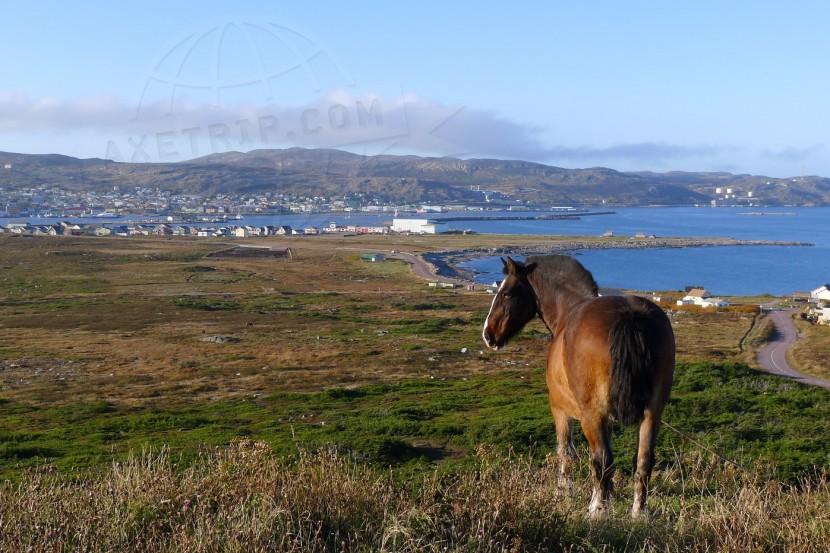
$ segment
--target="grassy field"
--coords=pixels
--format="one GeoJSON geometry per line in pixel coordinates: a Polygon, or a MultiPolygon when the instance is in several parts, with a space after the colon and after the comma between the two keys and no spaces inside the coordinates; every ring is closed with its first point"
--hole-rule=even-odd
{"type": "Polygon", "coordinates": [[[791,363],[804,372],[826,379],[830,379],[830,326],[815,325],[801,319],[797,314],[794,319],[800,338],[793,349],[790,358],[791,363]]]}
{"type": "MultiPolygon", "coordinates": [[[[504,351],[484,350],[479,331],[492,297],[481,291],[431,289],[402,262],[368,263],[359,254],[394,249],[411,252],[538,243],[540,237],[330,237],[251,241],[295,250],[295,259],[218,259],[205,256],[241,242],[206,239],[24,237],[0,235],[0,477],[7,480],[0,503],[1,529],[15,528],[0,548],[62,549],[31,528],[48,529],[65,544],[109,544],[109,550],[133,542],[135,550],[210,549],[211,535],[233,550],[257,542],[256,550],[335,550],[416,550],[418,538],[441,545],[433,550],[587,549],[600,542],[616,548],[628,538],[634,550],[779,548],[808,551],[790,530],[798,528],[809,546],[829,542],[826,476],[830,463],[824,436],[830,435],[829,393],[758,373],[751,368],[752,347],[769,332],[753,306],[765,298],[743,298],[744,307],[716,311],[672,309],[680,362],[666,420],[686,436],[663,430],[658,443],[657,494],[651,504],[661,535],[648,528],[621,524],[596,529],[580,517],[586,489],[574,500],[557,497],[550,487],[548,453],[554,449],[553,424],[547,405],[543,366],[548,341],[545,326],[535,321],[504,351]],[[321,482],[328,473],[343,487],[340,506],[303,505],[302,501],[321,501],[316,492],[305,498],[285,494],[275,481],[321,482]],[[533,499],[521,504],[496,485],[493,474],[509,474],[533,499]],[[82,524],[86,537],[73,538],[59,520],[92,520],[99,515],[109,520],[82,524]],[[784,531],[772,519],[811,511],[784,531]],[[766,510],[762,517],[721,537],[720,530],[766,510]],[[476,504],[471,498],[486,480],[493,500],[476,504]],[[62,498],[54,508],[29,509],[53,496],[62,498]],[[551,515],[527,511],[540,500],[551,515]],[[255,539],[245,521],[262,530],[255,539]],[[287,532],[299,541],[279,542],[287,532]]],[[[615,431],[620,515],[627,504],[633,431],[615,431]]],[[[579,485],[587,484],[587,461],[583,460],[579,485]]],[[[811,344],[824,336],[805,332],[811,344]]]]}

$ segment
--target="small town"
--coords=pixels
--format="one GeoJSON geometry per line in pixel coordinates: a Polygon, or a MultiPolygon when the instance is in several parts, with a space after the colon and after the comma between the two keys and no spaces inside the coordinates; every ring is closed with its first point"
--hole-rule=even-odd
{"type": "MultiPolygon", "coordinates": [[[[435,205],[421,204],[393,205],[362,193],[345,194],[341,197],[300,196],[275,192],[235,194],[219,193],[209,195],[195,194],[178,194],[158,188],[113,186],[108,192],[75,189],[71,186],[61,186],[54,184],[42,184],[20,189],[0,187],[0,218],[48,217],[71,218],[155,217],[172,216],[184,220],[197,221],[245,216],[328,213],[380,213],[411,212],[432,213],[446,211],[482,211],[486,209],[525,209],[534,210],[546,207],[525,202],[510,202],[499,192],[479,190],[481,201],[467,204],[435,205]]],[[[4,164],[7,170],[13,168],[12,164],[4,164]]]]}
{"type": "Polygon", "coordinates": [[[336,222],[320,227],[307,225],[302,228],[293,228],[288,225],[261,225],[233,224],[224,219],[219,219],[213,222],[189,223],[173,223],[173,217],[168,217],[166,222],[153,221],[143,222],[126,221],[122,222],[78,223],[66,220],[53,223],[34,223],[26,221],[14,221],[0,224],[0,233],[37,236],[180,236],[242,238],[276,236],[309,236],[325,234],[346,235],[385,234],[436,234],[439,223],[431,219],[411,218],[394,218],[391,224],[379,222],[374,225],[341,225],[336,222]]]}

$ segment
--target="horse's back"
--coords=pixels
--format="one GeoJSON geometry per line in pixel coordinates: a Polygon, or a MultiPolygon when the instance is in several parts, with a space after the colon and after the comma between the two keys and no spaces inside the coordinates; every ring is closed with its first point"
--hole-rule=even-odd
{"type": "MultiPolygon", "coordinates": [[[[573,313],[568,324],[554,340],[549,358],[549,382],[566,383],[570,389],[568,393],[558,392],[575,411],[598,413],[615,413],[628,422],[640,416],[636,411],[642,411],[651,398],[665,403],[673,378],[675,350],[674,337],[670,322],[661,308],[647,299],[636,296],[601,296],[584,301],[573,313]],[[623,398],[622,404],[629,405],[629,409],[620,409],[620,395],[633,395],[635,399],[623,398]]],[[[570,415],[581,418],[577,412],[570,415]]]]}

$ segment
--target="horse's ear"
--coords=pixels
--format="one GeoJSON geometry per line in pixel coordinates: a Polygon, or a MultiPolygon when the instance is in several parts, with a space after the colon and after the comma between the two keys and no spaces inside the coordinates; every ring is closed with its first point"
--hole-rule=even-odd
{"type": "Polygon", "coordinates": [[[517,269],[516,262],[509,256],[507,256],[507,260],[505,263],[505,274],[517,274],[517,269]]]}

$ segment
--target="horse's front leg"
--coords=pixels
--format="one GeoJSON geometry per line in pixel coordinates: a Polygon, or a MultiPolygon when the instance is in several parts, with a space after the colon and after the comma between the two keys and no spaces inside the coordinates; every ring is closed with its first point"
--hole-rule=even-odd
{"type": "Polygon", "coordinates": [[[589,444],[591,453],[591,462],[594,478],[594,485],[591,500],[588,509],[588,513],[591,518],[602,518],[610,514],[610,499],[613,488],[613,456],[611,447],[610,424],[608,420],[602,419],[582,420],[583,431],[589,444]]]}
{"type": "Polygon", "coordinates": [[[576,451],[573,442],[573,419],[563,411],[552,407],[552,412],[555,420],[557,441],[557,452],[559,464],[559,474],[557,480],[557,487],[569,495],[573,493],[572,468],[576,451]]]}

